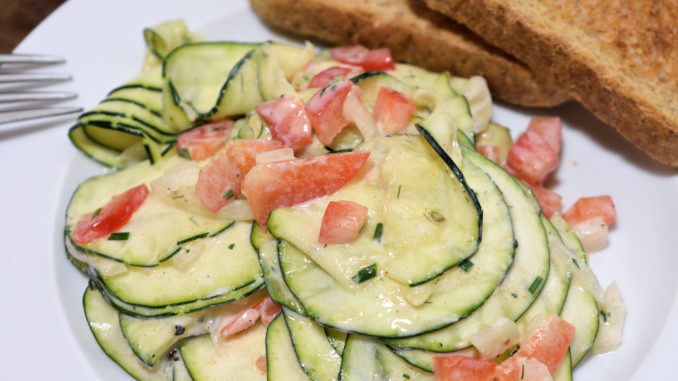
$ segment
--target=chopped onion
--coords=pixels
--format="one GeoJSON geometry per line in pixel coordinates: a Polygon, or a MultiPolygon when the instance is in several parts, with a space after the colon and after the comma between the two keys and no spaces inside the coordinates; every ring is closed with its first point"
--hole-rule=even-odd
{"type": "Polygon", "coordinates": [[[480,353],[483,358],[492,360],[509,349],[513,347],[520,342],[521,337],[520,332],[515,322],[505,317],[501,317],[493,323],[477,332],[471,338],[471,342],[480,353]]]}
{"type": "Polygon", "coordinates": [[[371,139],[378,135],[378,130],[376,122],[371,113],[363,103],[360,98],[360,88],[356,86],[353,86],[347,95],[343,105],[343,114],[347,121],[353,122],[360,131],[363,137],[366,141],[371,139]]]}
{"type": "Polygon", "coordinates": [[[286,160],[290,160],[295,158],[293,149],[289,148],[284,148],[280,149],[274,150],[257,154],[255,158],[257,164],[260,164],[273,162],[286,160]]]}
{"type": "Polygon", "coordinates": [[[249,221],[254,220],[254,216],[249,204],[246,200],[237,199],[232,201],[223,207],[216,213],[219,218],[232,220],[237,221],[249,221]]]}
{"type": "Polygon", "coordinates": [[[200,170],[198,164],[193,161],[189,161],[170,168],[165,171],[162,176],[156,179],[151,182],[151,191],[170,198],[178,196],[175,193],[183,186],[193,186],[197,182],[200,170]]]}
{"type": "Polygon", "coordinates": [[[601,250],[607,246],[608,242],[607,238],[608,234],[608,227],[603,218],[601,217],[597,217],[592,219],[584,221],[574,226],[573,229],[578,237],[586,252],[589,253],[601,250]]]}
{"type": "Polygon", "coordinates": [[[621,343],[624,323],[626,315],[626,308],[617,284],[614,281],[605,291],[601,311],[601,323],[598,334],[593,346],[593,352],[598,354],[608,352],[616,349],[621,343]]]}
{"type": "Polygon", "coordinates": [[[463,94],[467,99],[474,123],[474,133],[483,130],[488,124],[492,114],[492,101],[490,92],[485,79],[480,76],[472,76],[463,91],[463,94]]]}

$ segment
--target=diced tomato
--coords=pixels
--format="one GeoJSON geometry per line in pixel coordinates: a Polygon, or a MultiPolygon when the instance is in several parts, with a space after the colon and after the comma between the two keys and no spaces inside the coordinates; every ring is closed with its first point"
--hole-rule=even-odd
{"type": "Polygon", "coordinates": [[[494,380],[497,364],[491,361],[483,359],[457,355],[437,355],[433,357],[434,381],[490,381],[494,380]]]}
{"type": "Polygon", "coordinates": [[[356,46],[339,47],[330,49],[330,54],[334,60],[348,64],[360,66],[366,71],[385,71],[394,69],[395,65],[389,50],[384,48],[370,50],[361,45],[354,45],[356,46]]]}
{"type": "Polygon", "coordinates": [[[255,108],[257,112],[267,123],[271,132],[272,138],[279,141],[285,146],[291,148],[297,153],[303,151],[306,147],[312,143],[312,129],[302,100],[296,97],[290,96],[285,96],[257,105],[255,108]]]}
{"type": "Polygon", "coordinates": [[[329,145],[339,132],[349,124],[343,114],[343,104],[349,92],[354,85],[350,80],[344,80],[339,82],[334,82],[329,84],[313,95],[306,105],[308,116],[314,131],[321,142],[326,145],[329,145]]]}
{"type": "Polygon", "coordinates": [[[475,147],[477,152],[496,163],[500,163],[501,157],[501,148],[496,145],[479,145],[475,147]]]}
{"type": "Polygon", "coordinates": [[[277,303],[269,296],[267,297],[242,311],[242,312],[222,326],[220,330],[220,334],[223,338],[233,335],[246,329],[254,325],[260,317],[262,322],[266,328],[270,323],[281,310],[281,306],[277,303]]]}
{"type": "Polygon", "coordinates": [[[236,140],[229,142],[228,146],[220,156],[201,169],[195,188],[195,194],[210,212],[216,212],[241,193],[241,185],[247,173],[256,163],[256,154],[282,148],[282,144],[274,140],[236,140]]]}
{"type": "Polygon", "coordinates": [[[341,201],[331,201],[326,208],[323,218],[319,235],[319,243],[327,244],[332,243],[346,243],[354,241],[365,222],[367,217],[367,208],[357,203],[343,200],[341,201]]]}
{"type": "Polygon", "coordinates": [[[266,328],[281,311],[281,305],[276,302],[269,296],[263,300],[256,305],[260,313],[260,317],[262,322],[266,328]]]}
{"type": "Polygon", "coordinates": [[[85,245],[116,232],[126,224],[127,224],[135,212],[144,202],[149,192],[148,188],[145,184],[141,184],[122,193],[112,197],[110,201],[97,212],[84,214],[77,223],[73,231],[72,236],[75,243],[81,245],[85,245]]]}
{"type": "Polygon", "coordinates": [[[224,147],[227,138],[234,125],[234,121],[227,119],[222,119],[194,128],[183,133],[177,138],[177,148],[181,156],[190,156],[191,160],[200,161],[208,158],[224,147]]]}
{"type": "Polygon", "coordinates": [[[363,72],[362,68],[354,66],[333,66],[322,71],[314,75],[310,81],[308,85],[309,88],[321,88],[328,84],[334,79],[338,77],[350,78],[363,72]]]}
{"type": "Polygon", "coordinates": [[[551,374],[555,372],[567,351],[574,335],[575,327],[557,315],[552,313],[533,334],[527,343],[520,348],[516,353],[502,363],[501,366],[502,372],[515,377],[512,379],[517,379],[522,369],[520,358],[533,359],[545,364],[551,374]]]}
{"type": "Polygon", "coordinates": [[[574,226],[582,222],[598,217],[602,218],[609,227],[612,224],[616,218],[616,210],[612,198],[608,195],[600,195],[602,196],[587,197],[583,197],[579,199],[563,214],[563,218],[567,221],[570,226],[574,226]]]}
{"type": "Polygon", "coordinates": [[[549,218],[555,213],[560,211],[562,204],[562,196],[551,190],[547,189],[540,185],[535,185],[531,187],[531,188],[537,198],[540,205],[545,216],[549,218]]]}
{"type": "Polygon", "coordinates": [[[547,176],[558,168],[559,162],[558,152],[552,148],[550,144],[534,129],[528,128],[517,140],[513,145],[509,151],[506,167],[520,179],[529,184],[542,184],[547,176]]]}
{"type": "Polygon", "coordinates": [[[292,206],[319,197],[329,195],[342,187],[355,176],[362,167],[369,156],[369,152],[354,152],[334,154],[261,164],[257,165],[251,169],[245,178],[242,188],[257,221],[263,229],[267,230],[266,224],[270,213],[275,209],[285,206],[292,206]]]}
{"type": "Polygon", "coordinates": [[[547,118],[534,118],[530,120],[528,127],[538,133],[549,145],[553,150],[559,153],[561,148],[562,140],[562,126],[561,119],[556,117],[549,117],[547,118]]]}
{"type": "Polygon", "coordinates": [[[254,325],[259,318],[260,314],[259,309],[252,307],[246,309],[238,315],[223,326],[219,331],[221,336],[225,338],[238,333],[247,329],[254,325]]]}
{"type": "Polygon", "coordinates": [[[385,133],[401,133],[407,126],[415,107],[414,103],[403,94],[395,90],[385,87],[380,87],[373,112],[374,118],[376,119],[379,130],[385,133]]]}

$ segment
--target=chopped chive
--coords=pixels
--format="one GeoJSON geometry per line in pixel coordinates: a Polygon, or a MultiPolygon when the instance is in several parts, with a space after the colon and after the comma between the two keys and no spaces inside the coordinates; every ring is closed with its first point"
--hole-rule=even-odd
{"type": "Polygon", "coordinates": [[[187,148],[181,147],[179,147],[178,150],[178,155],[184,158],[190,159],[192,158],[190,152],[187,148]]]}
{"type": "Polygon", "coordinates": [[[600,314],[603,319],[603,322],[606,323],[607,323],[608,318],[612,317],[610,312],[602,311],[600,311],[600,314]]]}
{"type": "Polygon", "coordinates": [[[100,208],[97,209],[93,212],[92,217],[93,218],[97,217],[100,213],[102,209],[100,208]]]}
{"type": "Polygon", "coordinates": [[[528,290],[531,294],[534,294],[537,290],[541,284],[543,280],[542,277],[539,276],[538,275],[530,286],[528,290]]]}
{"type": "Polygon", "coordinates": [[[571,260],[575,265],[579,270],[580,268],[580,267],[577,260],[575,258],[571,258],[571,260]]]}
{"type": "Polygon", "coordinates": [[[405,373],[404,372],[403,377],[406,379],[410,379],[410,375],[405,373]]]}
{"type": "Polygon", "coordinates": [[[383,225],[381,222],[376,225],[376,226],[373,238],[373,240],[376,240],[377,242],[381,242],[381,240],[383,232],[383,225]]]}
{"type": "Polygon", "coordinates": [[[519,296],[515,293],[511,293],[511,295],[512,297],[517,299],[518,297],[519,296]]]}
{"type": "Polygon", "coordinates": [[[129,239],[130,232],[116,232],[114,233],[112,233],[108,238],[108,240],[115,241],[124,241],[129,239]]]}
{"type": "Polygon", "coordinates": [[[436,211],[431,211],[429,214],[431,220],[437,222],[441,222],[445,221],[445,217],[440,212],[436,211]]]}
{"type": "Polygon", "coordinates": [[[235,193],[233,189],[230,189],[223,194],[223,199],[227,200],[233,197],[235,193]]]}
{"type": "Polygon", "coordinates": [[[401,193],[401,189],[402,185],[400,185],[398,186],[397,197],[395,198],[399,199],[401,193]]]}
{"type": "Polygon", "coordinates": [[[362,269],[358,271],[358,273],[352,277],[352,280],[357,283],[361,283],[372,278],[376,276],[377,265],[375,263],[362,269]]]}
{"type": "Polygon", "coordinates": [[[172,200],[180,199],[178,198],[183,198],[185,197],[182,193],[181,195],[174,196],[173,195],[172,200]]]}
{"type": "Polygon", "coordinates": [[[521,375],[520,379],[524,379],[525,367],[524,363],[523,365],[522,363],[522,368],[521,375]]]}
{"type": "Polygon", "coordinates": [[[468,259],[464,259],[459,265],[462,270],[468,273],[474,264],[468,259]]]}
{"type": "Polygon", "coordinates": [[[190,216],[192,217],[189,217],[187,218],[197,226],[199,226],[199,223],[193,218],[195,217],[190,216]]]}
{"type": "Polygon", "coordinates": [[[236,243],[233,243],[231,244],[227,247],[231,250],[234,248],[235,244],[236,243]]]}

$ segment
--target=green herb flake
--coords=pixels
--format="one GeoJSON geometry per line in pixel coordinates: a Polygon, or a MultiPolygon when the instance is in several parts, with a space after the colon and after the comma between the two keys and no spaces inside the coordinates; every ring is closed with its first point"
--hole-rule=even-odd
{"type": "Polygon", "coordinates": [[[543,278],[539,276],[537,276],[530,286],[528,290],[530,293],[534,295],[534,294],[538,289],[543,281],[543,278]]]}
{"type": "Polygon", "coordinates": [[[233,197],[235,193],[233,189],[230,189],[223,194],[223,199],[227,200],[233,197]]]}
{"type": "Polygon", "coordinates": [[[108,238],[108,240],[115,241],[125,241],[129,239],[130,233],[128,232],[114,232],[116,233],[112,233],[108,238]]]}
{"type": "Polygon", "coordinates": [[[578,268],[576,269],[580,269],[580,267],[577,260],[575,258],[571,258],[571,260],[575,265],[578,268]]]}
{"type": "Polygon", "coordinates": [[[91,218],[93,218],[97,217],[100,213],[102,209],[100,208],[99,208],[95,210],[92,215],[91,218]]]}
{"type": "Polygon", "coordinates": [[[231,244],[227,247],[231,250],[234,248],[235,244],[236,243],[233,243],[231,244]]]}
{"type": "Polygon", "coordinates": [[[190,152],[187,148],[183,147],[179,147],[178,150],[178,155],[184,158],[191,159],[192,159],[190,152]]]}
{"type": "Polygon", "coordinates": [[[398,188],[396,199],[399,199],[400,198],[401,190],[402,185],[399,185],[398,188]]]}
{"type": "Polygon", "coordinates": [[[186,197],[182,194],[176,196],[172,196],[172,200],[181,199],[179,198],[183,198],[186,197]]]}
{"type": "Polygon", "coordinates": [[[405,373],[404,372],[403,377],[406,379],[410,379],[410,375],[405,373]]]}
{"type": "Polygon", "coordinates": [[[473,263],[473,262],[468,259],[466,259],[459,263],[460,268],[465,272],[469,272],[472,268],[474,264],[473,263]]]}
{"type": "Polygon", "coordinates": [[[611,313],[610,312],[602,311],[601,309],[600,314],[602,318],[604,323],[607,323],[609,318],[611,317],[611,313]]]}
{"type": "Polygon", "coordinates": [[[197,226],[199,226],[199,223],[193,218],[195,217],[190,216],[192,217],[189,217],[187,218],[197,226]]]}
{"type": "Polygon", "coordinates": [[[515,293],[511,293],[511,296],[516,299],[518,298],[518,295],[515,293]]]}
{"type": "Polygon", "coordinates": [[[356,283],[361,283],[372,278],[376,276],[377,270],[377,266],[375,262],[374,264],[373,264],[362,269],[358,271],[358,273],[352,277],[352,280],[356,283]]]}
{"type": "Polygon", "coordinates": [[[520,379],[524,379],[525,370],[525,366],[526,365],[522,364],[521,376],[520,379]]]}
{"type": "Polygon", "coordinates": [[[381,240],[383,233],[383,223],[379,222],[381,223],[377,223],[374,234],[373,239],[374,240],[378,241],[376,242],[381,242],[381,240]]]}

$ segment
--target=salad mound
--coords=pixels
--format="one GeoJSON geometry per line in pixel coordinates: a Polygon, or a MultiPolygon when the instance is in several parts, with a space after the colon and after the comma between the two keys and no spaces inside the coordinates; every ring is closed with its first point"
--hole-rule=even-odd
{"type": "Polygon", "coordinates": [[[81,183],[68,205],[64,228],[68,259],[91,278],[82,301],[91,331],[104,352],[135,379],[291,379],[297,380],[372,379],[571,379],[573,369],[592,348],[605,352],[619,346],[625,310],[616,286],[603,291],[591,269],[581,240],[592,250],[603,246],[616,212],[609,196],[585,198],[561,216],[560,197],[543,184],[559,163],[561,124],[557,118],[534,119],[514,144],[507,129],[491,121],[492,101],[485,81],[481,77],[461,78],[394,62],[388,50],[353,46],[319,50],[273,43],[206,42],[191,33],[180,19],[144,30],[148,50],[140,76],[112,90],[98,106],[80,116],[68,136],[83,153],[114,170],[81,183]]]}

